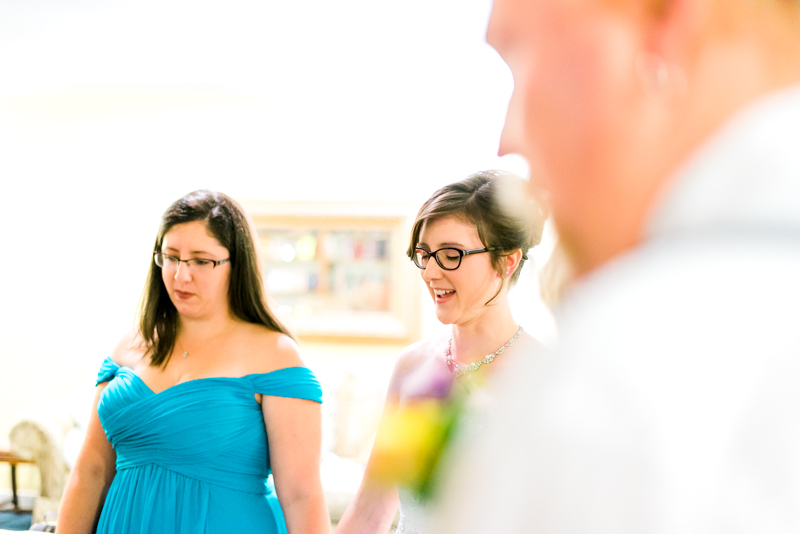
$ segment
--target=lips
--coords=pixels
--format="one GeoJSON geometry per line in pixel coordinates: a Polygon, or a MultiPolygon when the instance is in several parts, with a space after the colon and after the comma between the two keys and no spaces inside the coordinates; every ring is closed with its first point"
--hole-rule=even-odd
{"type": "Polygon", "coordinates": [[[193,295],[193,293],[181,291],[179,290],[175,290],[175,294],[179,299],[184,300],[191,298],[193,295]]]}
{"type": "Polygon", "coordinates": [[[455,293],[455,290],[449,289],[437,289],[433,288],[435,303],[440,304],[446,302],[452,298],[455,293]]]}

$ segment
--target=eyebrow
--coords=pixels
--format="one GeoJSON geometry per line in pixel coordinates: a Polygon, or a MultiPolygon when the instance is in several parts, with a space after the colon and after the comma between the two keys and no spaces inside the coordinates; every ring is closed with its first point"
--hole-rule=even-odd
{"type": "MultiPolygon", "coordinates": [[[[440,243],[439,248],[453,247],[457,247],[466,249],[467,247],[459,243],[450,242],[440,243]]],[[[421,249],[424,245],[424,247],[428,247],[430,248],[426,243],[422,242],[421,242],[417,244],[421,249]]]]}
{"type": "MultiPolygon", "coordinates": [[[[190,254],[211,254],[211,253],[207,251],[198,250],[196,251],[191,251],[190,254]]],[[[175,248],[171,247],[165,247],[165,249],[170,251],[179,252],[179,250],[175,248]]]]}

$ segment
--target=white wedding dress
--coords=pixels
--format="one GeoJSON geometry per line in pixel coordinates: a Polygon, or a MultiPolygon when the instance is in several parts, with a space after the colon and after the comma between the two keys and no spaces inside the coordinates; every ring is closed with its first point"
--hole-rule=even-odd
{"type": "MultiPolygon", "coordinates": [[[[400,487],[398,491],[399,497],[399,519],[395,534],[436,534],[441,530],[436,527],[436,516],[435,503],[422,500],[413,492],[406,488],[400,487]]],[[[458,432],[459,436],[454,444],[457,449],[459,443],[468,442],[482,429],[491,404],[490,398],[483,388],[473,390],[470,394],[466,409],[460,416],[458,432]]],[[[450,463],[447,459],[442,459],[445,463],[445,471],[450,463]]]]}
{"type": "MultiPolygon", "coordinates": [[[[492,419],[495,406],[493,396],[490,392],[492,386],[484,387],[476,386],[473,381],[464,411],[460,414],[457,433],[458,435],[454,442],[450,443],[442,459],[445,474],[443,478],[447,480],[446,471],[458,462],[462,447],[477,439],[487,426],[486,422],[492,419]]],[[[436,502],[424,501],[420,500],[417,495],[406,488],[400,487],[398,491],[399,497],[399,522],[394,534],[437,534],[442,531],[436,502]]],[[[507,350],[503,355],[503,360],[524,359],[542,352],[543,346],[528,335],[518,338],[512,350],[507,350]]]]}
{"type": "Polygon", "coordinates": [[[432,511],[430,505],[418,499],[416,495],[407,489],[403,487],[399,488],[400,505],[400,512],[399,521],[396,530],[396,534],[432,534],[434,531],[432,527],[432,511]]]}

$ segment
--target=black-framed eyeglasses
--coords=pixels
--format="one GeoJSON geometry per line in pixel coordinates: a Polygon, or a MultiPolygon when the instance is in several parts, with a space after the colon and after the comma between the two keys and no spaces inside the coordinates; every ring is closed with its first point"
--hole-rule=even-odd
{"type": "Polygon", "coordinates": [[[444,270],[452,271],[459,268],[462,260],[465,256],[487,252],[497,250],[493,247],[478,249],[464,250],[448,247],[439,249],[435,251],[430,251],[417,247],[413,256],[412,260],[419,269],[426,269],[430,258],[433,257],[438,265],[444,270]]]}
{"type": "Polygon", "coordinates": [[[192,258],[183,260],[176,256],[158,251],[154,251],[154,261],[156,265],[162,268],[176,269],[180,263],[185,263],[190,271],[197,272],[210,271],[219,265],[229,262],[230,258],[219,260],[214,260],[202,258],[192,258]]]}

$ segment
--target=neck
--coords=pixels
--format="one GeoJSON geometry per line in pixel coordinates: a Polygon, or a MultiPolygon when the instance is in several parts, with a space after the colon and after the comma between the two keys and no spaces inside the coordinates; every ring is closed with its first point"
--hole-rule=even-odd
{"type": "Polygon", "coordinates": [[[217,337],[230,328],[236,320],[227,313],[205,318],[192,318],[180,317],[178,336],[179,341],[183,346],[183,350],[196,350],[212,339],[217,337]]]}
{"type": "Polygon", "coordinates": [[[474,363],[495,352],[508,341],[518,330],[519,326],[514,320],[505,294],[498,297],[499,302],[492,306],[488,306],[486,312],[478,318],[467,323],[454,325],[452,329],[452,337],[451,354],[457,361],[465,364],[474,363]]]}

